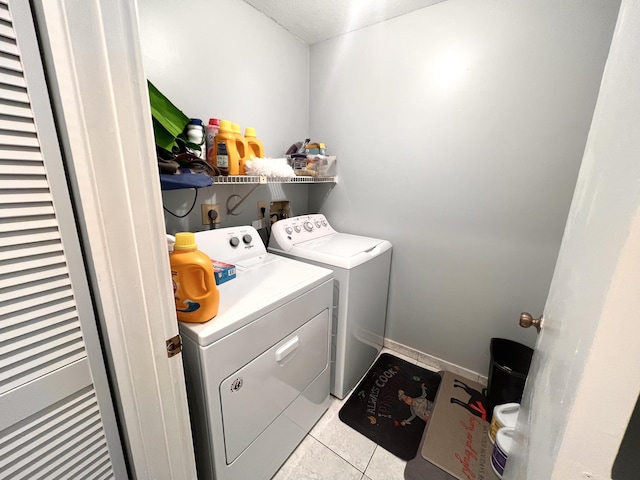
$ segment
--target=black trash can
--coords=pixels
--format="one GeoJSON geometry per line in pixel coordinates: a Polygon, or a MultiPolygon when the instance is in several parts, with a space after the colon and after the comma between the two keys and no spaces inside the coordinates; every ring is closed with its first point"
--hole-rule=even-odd
{"type": "Polygon", "coordinates": [[[488,378],[487,399],[488,421],[492,420],[494,406],[514,402],[519,403],[521,400],[533,353],[531,348],[511,340],[499,338],[492,338],[490,348],[491,360],[488,378]]]}

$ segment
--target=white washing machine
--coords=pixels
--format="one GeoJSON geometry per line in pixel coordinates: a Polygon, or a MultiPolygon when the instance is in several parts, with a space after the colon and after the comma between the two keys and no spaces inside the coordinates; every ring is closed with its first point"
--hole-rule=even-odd
{"type": "Polygon", "coordinates": [[[254,480],[271,478],[329,406],[330,375],[329,356],[332,271],[268,253],[255,228],[244,226],[195,233],[198,248],[213,259],[236,265],[236,277],[218,286],[220,294],[219,315],[205,323],[180,323],[189,404],[199,480],[254,480]]]}
{"type": "Polygon", "coordinates": [[[354,387],[374,362],[383,345],[386,318],[392,246],[390,241],[336,232],[322,214],[312,214],[280,220],[273,225],[269,242],[269,251],[315,265],[332,269],[334,273],[334,308],[332,316],[331,375],[331,393],[341,399],[354,387]]]}

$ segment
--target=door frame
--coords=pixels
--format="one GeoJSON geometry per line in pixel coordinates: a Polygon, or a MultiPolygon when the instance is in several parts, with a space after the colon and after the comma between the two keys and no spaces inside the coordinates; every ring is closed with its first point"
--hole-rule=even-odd
{"type": "Polygon", "coordinates": [[[67,0],[19,0],[33,7],[40,44],[70,187],[101,332],[111,384],[131,474],[137,478],[196,478],[195,463],[181,354],[168,359],[166,341],[178,333],[170,274],[161,197],[147,87],[140,52],[136,3],[128,0],[86,0],[82,2],[67,0]]]}

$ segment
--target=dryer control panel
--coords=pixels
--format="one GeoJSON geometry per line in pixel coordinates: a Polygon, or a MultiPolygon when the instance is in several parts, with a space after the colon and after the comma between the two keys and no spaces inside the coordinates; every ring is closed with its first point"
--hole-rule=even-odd
{"type": "Polygon", "coordinates": [[[269,243],[269,247],[278,248],[286,252],[290,250],[297,244],[336,233],[336,231],[331,227],[323,214],[312,214],[288,218],[280,220],[274,223],[271,228],[271,235],[269,243]]]}
{"type": "Polygon", "coordinates": [[[197,249],[207,254],[210,258],[233,264],[237,264],[242,261],[253,258],[263,256],[267,254],[266,249],[257,230],[250,226],[233,227],[208,230],[195,233],[197,249]]]}

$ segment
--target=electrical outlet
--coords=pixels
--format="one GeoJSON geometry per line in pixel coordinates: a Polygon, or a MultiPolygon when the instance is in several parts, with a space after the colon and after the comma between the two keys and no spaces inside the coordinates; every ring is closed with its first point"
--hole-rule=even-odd
{"type": "Polygon", "coordinates": [[[289,201],[276,201],[270,203],[269,217],[271,225],[277,221],[284,218],[288,218],[291,216],[290,203],[289,201]]]}
{"type": "Polygon", "coordinates": [[[205,225],[209,225],[212,223],[217,224],[221,223],[221,212],[219,204],[201,204],[202,224],[205,225]],[[214,209],[217,213],[217,215],[213,221],[213,223],[209,215],[209,211],[214,209]]]}
{"type": "Polygon", "coordinates": [[[266,216],[267,212],[266,207],[266,202],[264,201],[259,201],[257,202],[258,210],[258,219],[262,219],[266,216]],[[263,212],[263,208],[264,210],[264,215],[263,212]]]}

